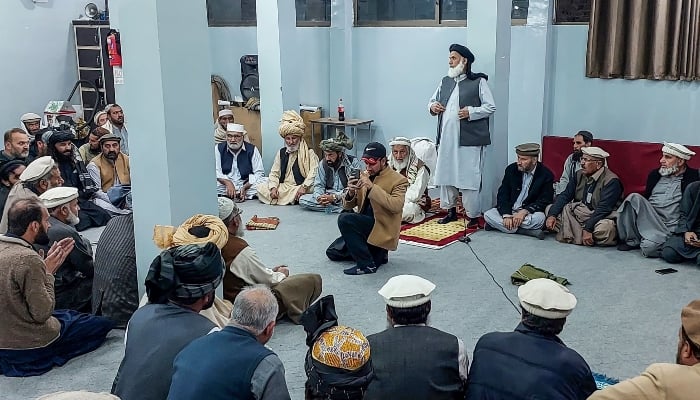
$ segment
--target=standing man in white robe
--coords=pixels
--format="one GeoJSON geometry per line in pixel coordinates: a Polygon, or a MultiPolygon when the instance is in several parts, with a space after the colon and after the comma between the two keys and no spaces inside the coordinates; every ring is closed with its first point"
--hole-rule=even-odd
{"type": "Polygon", "coordinates": [[[496,109],[493,96],[486,82],[488,78],[484,73],[472,73],[471,66],[476,58],[467,47],[457,44],[452,44],[449,49],[449,66],[448,75],[444,77],[429,102],[429,110],[432,116],[438,115],[438,131],[437,136],[438,156],[434,183],[440,187],[441,208],[448,208],[448,214],[437,222],[443,224],[457,220],[456,204],[458,195],[462,192],[462,199],[468,219],[467,228],[477,228],[481,209],[479,198],[481,187],[484,147],[491,144],[489,125],[489,117],[496,109]]]}

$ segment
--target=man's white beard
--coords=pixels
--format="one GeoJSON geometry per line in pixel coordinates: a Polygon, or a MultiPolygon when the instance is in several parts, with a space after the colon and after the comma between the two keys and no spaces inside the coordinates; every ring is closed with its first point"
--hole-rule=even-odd
{"type": "Polygon", "coordinates": [[[675,165],[671,167],[661,167],[659,168],[659,172],[661,176],[669,176],[674,174],[679,171],[679,166],[675,165]]]}
{"type": "Polygon", "coordinates": [[[75,214],[71,212],[70,213],[66,220],[69,225],[74,226],[78,225],[80,222],[80,218],[75,214]]]}
{"type": "Polygon", "coordinates": [[[238,150],[242,147],[243,143],[241,142],[239,143],[227,143],[228,148],[233,151],[237,151],[238,150]]]}
{"type": "Polygon", "coordinates": [[[287,154],[288,153],[293,153],[299,150],[299,144],[293,146],[285,145],[287,154]]]}
{"type": "Polygon", "coordinates": [[[461,63],[454,67],[449,67],[447,75],[451,78],[455,78],[459,76],[464,73],[465,64],[461,63]]]}
{"type": "Polygon", "coordinates": [[[390,166],[395,170],[399,172],[408,167],[408,158],[404,158],[401,162],[397,160],[392,158],[391,160],[391,164],[390,166]]]}
{"type": "Polygon", "coordinates": [[[244,229],[242,224],[240,224],[237,229],[235,233],[235,236],[240,238],[244,237],[245,233],[245,229],[244,229]]]}

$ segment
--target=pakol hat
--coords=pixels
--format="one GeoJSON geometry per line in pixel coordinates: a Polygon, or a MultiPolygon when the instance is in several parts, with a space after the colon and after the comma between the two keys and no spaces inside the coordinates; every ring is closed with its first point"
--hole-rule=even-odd
{"type": "Polygon", "coordinates": [[[536,143],[524,143],[526,144],[521,144],[515,147],[516,154],[522,156],[539,157],[540,151],[540,145],[536,143]]]}
{"type": "Polygon", "coordinates": [[[564,286],[552,280],[545,278],[538,278],[529,281],[518,288],[518,298],[523,309],[531,314],[548,319],[557,319],[566,318],[573,310],[577,303],[576,297],[564,286]]]}
{"type": "Polygon", "coordinates": [[[51,156],[44,156],[38,158],[29,164],[20,176],[20,180],[23,182],[30,182],[35,181],[44,176],[55,166],[55,163],[51,156]]]}
{"type": "Polygon", "coordinates": [[[106,134],[100,137],[99,140],[100,145],[101,145],[105,142],[110,141],[116,141],[120,143],[122,139],[120,137],[110,133],[111,134],[106,134]]]}
{"type": "Polygon", "coordinates": [[[665,142],[662,148],[662,152],[665,153],[670,154],[677,157],[686,160],[688,160],[697,153],[692,151],[685,146],[680,144],[673,143],[669,143],[665,142]]]}
{"type": "Polygon", "coordinates": [[[700,299],[698,300],[694,300],[682,309],[681,318],[682,327],[690,340],[696,345],[700,345],[700,299]]]}
{"type": "Polygon", "coordinates": [[[475,59],[475,57],[473,53],[465,46],[458,44],[452,44],[449,48],[450,52],[454,51],[461,55],[461,56],[466,58],[469,62],[470,64],[474,63],[475,59]]]}
{"type": "Polygon", "coordinates": [[[431,294],[437,285],[421,277],[413,275],[399,275],[391,278],[386,283],[378,292],[384,299],[387,305],[396,308],[409,308],[418,306],[429,302],[431,298],[431,294]]]}
{"type": "Polygon", "coordinates": [[[51,209],[68,203],[73,200],[78,198],[78,189],[74,187],[61,186],[63,187],[56,187],[48,190],[39,196],[39,198],[47,209],[51,209]]]}
{"type": "Polygon", "coordinates": [[[609,157],[609,153],[608,153],[601,148],[593,146],[589,147],[585,147],[581,148],[582,153],[589,156],[599,159],[605,159],[609,157]]]}

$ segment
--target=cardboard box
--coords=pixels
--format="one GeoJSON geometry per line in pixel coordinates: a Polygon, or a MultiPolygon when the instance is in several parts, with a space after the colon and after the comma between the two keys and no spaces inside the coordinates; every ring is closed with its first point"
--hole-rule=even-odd
{"type": "Polygon", "coordinates": [[[318,119],[322,117],[322,110],[320,107],[317,111],[301,110],[300,114],[302,117],[306,126],[304,134],[304,139],[309,147],[321,158],[322,154],[320,147],[320,142],[323,138],[323,127],[317,124],[315,128],[315,141],[312,142],[311,125],[310,120],[318,119]]]}

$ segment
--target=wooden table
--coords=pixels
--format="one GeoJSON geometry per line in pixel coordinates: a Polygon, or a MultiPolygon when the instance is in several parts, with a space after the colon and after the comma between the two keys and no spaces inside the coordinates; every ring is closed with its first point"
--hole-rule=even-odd
{"type": "Polygon", "coordinates": [[[372,136],[371,125],[374,121],[370,119],[346,119],[341,121],[336,118],[319,118],[308,121],[311,123],[311,147],[315,149],[315,127],[317,124],[321,126],[321,139],[323,136],[324,127],[331,126],[336,129],[339,127],[350,128],[351,138],[353,141],[353,147],[356,157],[358,148],[356,144],[357,132],[358,127],[366,126],[369,133],[369,142],[372,142],[372,136]]]}

